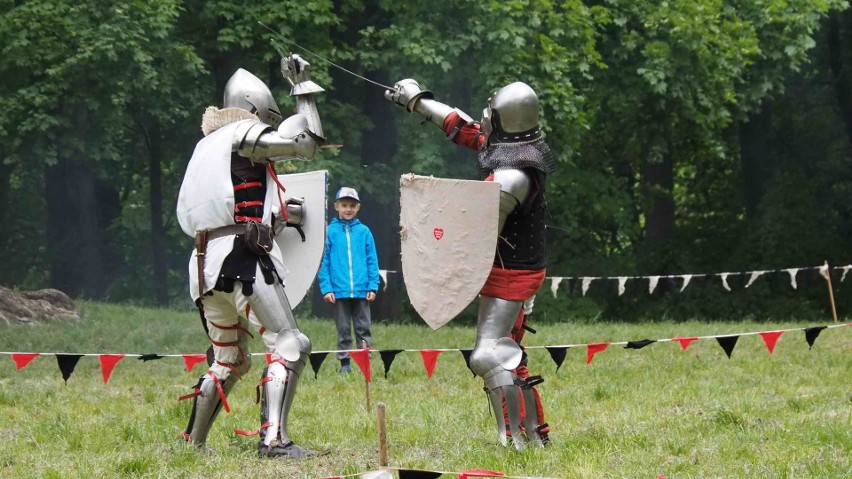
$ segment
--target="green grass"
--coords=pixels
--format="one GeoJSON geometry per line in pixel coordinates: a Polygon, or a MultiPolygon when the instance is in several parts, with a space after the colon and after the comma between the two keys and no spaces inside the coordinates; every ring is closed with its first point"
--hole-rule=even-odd
{"type": "MultiPolygon", "coordinates": [[[[852,477],[852,327],[825,330],[810,351],[801,332],[784,333],[771,356],[757,336],[741,337],[730,360],[714,340],[697,341],[684,352],[677,343],[658,343],[637,351],[611,347],[586,366],[584,348],[570,349],[559,372],[544,349],[530,350],[531,371],[547,378],[540,388],[552,429],[552,447],[519,453],[498,446],[480,380],[473,378],[458,351],[442,352],[434,376],[427,380],[419,354],[410,352],[398,355],[386,380],[376,354],[371,397],[387,404],[390,466],[448,471],[491,468],[510,475],[570,478],[700,477],[833,478],[852,477]]],[[[257,459],[255,439],[235,435],[232,429],[256,429],[259,420],[254,391],[262,358],[228,398],[233,412],[220,415],[210,434],[207,450],[198,451],[179,441],[190,410],[189,402],[177,402],[203,373],[201,365],[188,374],[180,357],[145,363],[129,357],[118,364],[108,385],[103,384],[97,359],[84,356],[66,386],[52,357],[38,357],[22,371],[5,355],[0,357],[0,477],[320,477],[358,473],[378,468],[376,418],[365,409],[365,388],[361,374],[339,375],[330,356],[316,378],[306,369],[290,419],[290,432],[299,443],[312,448],[331,448],[331,456],[301,461],[257,459]]],[[[196,313],[82,302],[85,318],[78,322],[17,326],[0,325],[0,351],[107,353],[203,353],[207,345],[196,313]]],[[[526,338],[530,346],[733,333],[813,326],[805,323],[656,322],[651,324],[598,324],[567,319],[557,324],[536,324],[539,333],[526,338]]],[[[474,328],[448,326],[433,332],[426,325],[374,324],[375,349],[467,348],[473,345],[474,328]]],[[[335,335],[332,321],[303,318],[299,323],[318,350],[334,349],[335,335]]],[[[260,351],[260,340],[253,340],[254,351],[260,351]]]]}

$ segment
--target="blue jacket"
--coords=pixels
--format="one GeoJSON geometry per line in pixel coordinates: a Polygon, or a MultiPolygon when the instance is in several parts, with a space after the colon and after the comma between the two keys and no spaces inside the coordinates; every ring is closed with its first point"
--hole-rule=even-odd
{"type": "Polygon", "coordinates": [[[377,292],[379,287],[379,270],[374,239],[369,228],[357,219],[346,221],[335,217],[327,228],[327,236],[323,260],[318,275],[321,294],[334,293],[336,299],[355,298],[366,298],[367,291],[377,292]]]}

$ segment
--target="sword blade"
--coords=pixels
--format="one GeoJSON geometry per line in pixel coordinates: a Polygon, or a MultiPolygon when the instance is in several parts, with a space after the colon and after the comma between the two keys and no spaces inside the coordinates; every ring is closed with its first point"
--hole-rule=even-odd
{"type": "Polygon", "coordinates": [[[329,64],[330,65],[362,80],[386,90],[394,90],[394,88],[373,80],[347,69],[346,68],[335,63],[321,55],[311,50],[283,37],[281,34],[265,24],[259,21],[258,23],[278,37],[279,40],[286,44],[291,45],[329,64]]]}

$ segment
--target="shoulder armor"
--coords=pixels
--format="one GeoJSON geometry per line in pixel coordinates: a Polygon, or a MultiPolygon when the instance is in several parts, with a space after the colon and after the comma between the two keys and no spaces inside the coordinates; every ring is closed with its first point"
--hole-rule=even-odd
{"type": "Polygon", "coordinates": [[[517,169],[502,169],[494,171],[494,181],[500,184],[501,193],[507,193],[511,195],[520,203],[525,200],[530,190],[531,181],[528,175],[522,171],[517,169]]]}
{"type": "Polygon", "coordinates": [[[232,145],[232,151],[239,151],[244,144],[256,144],[259,137],[265,132],[272,130],[272,127],[258,120],[249,120],[240,123],[237,127],[234,134],[232,145]]]}

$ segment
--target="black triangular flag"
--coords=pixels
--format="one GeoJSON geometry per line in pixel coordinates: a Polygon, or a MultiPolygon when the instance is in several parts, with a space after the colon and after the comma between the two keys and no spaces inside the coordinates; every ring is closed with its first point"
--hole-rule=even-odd
{"type": "Polygon", "coordinates": [[[313,370],[315,374],[315,380],[318,376],[318,372],[320,367],[328,354],[328,352],[318,352],[310,354],[310,362],[313,370]]]}
{"type": "Polygon", "coordinates": [[[625,347],[625,349],[640,349],[652,343],[656,342],[656,340],[646,339],[636,341],[629,341],[625,347]]]}
{"type": "Polygon", "coordinates": [[[814,343],[817,338],[820,334],[822,330],[826,329],[826,326],[819,326],[817,327],[806,328],[805,331],[806,340],[809,345],[809,349],[812,349],[814,343]]]}
{"type": "Polygon", "coordinates": [[[577,278],[570,277],[572,278],[568,278],[568,284],[569,296],[573,296],[575,291],[577,282],[577,278]]]}
{"type": "Polygon", "coordinates": [[[56,356],[57,362],[63,378],[65,382],[69,379],[75,368],[77,363],[82,356],[77,354],[73,355],[67,354],[57,354],[56,356]]]}
{"type": "Polygon", "coordinates": [[[152,360],[156,360],[161,359],[164,357],[158,354],[143,354],[137,359],[146,362],[152,360]]]}
{"type": "Polygon", "coordinates": [[[775,292],[779,290],[783,279],[782,275],[786,276],[789,280],[789,275],[786,271],[782,271],[772,271],[765,273],[769,286],[770,291],[775,292]]]}
{"type": "Polygon", "coordinates": [[[637,297],[641,289],[642,282],[636,277],[632,277],[631,280],[626,282],[626,291],[629,295],[633,297],[637,297]]]}
{"type": "Polygon", "coordinates": [[[613,281],[617,282],[617,278],[601,277],[602,290],[602,294],[604,297],[608,296],[611,290],[613,285],[612,283],[613,281]]]}
{"type": "Polygon", "coordinates": [[[738,340],[739,336],[724,336],[722,337],[716,337],[716,339],[719,344],[723,349],[730,360],[733,350],[738,340]]]}
{"type": "Polygon", "coordinates": [[[568,347],[545,347],[553,360],[557,366],[556,373],[564,361],[568,347]]]}
{"type": "Polygon", "coordinates": [[[385,377],[386,379],[391,366],[391,365],[397,354],[405,350],[398,349],[396,350],[385,350],[379,351],[381,359],[384,365],[385,377]]]}
{"type": "Polygon", "coordinates": [[[398,469],[397,471],[400,479],[434,479],[439,477],[443,474],[440,472],[420,470],[398,469]]]}
{"type": "Polygon", "coordinates": [[[476,375],[470,367],[470,358],[472,353],[472,349],[460,349],[461,354],[462,354],[467,367],[472,372],[475,377],[476,375]]]}

